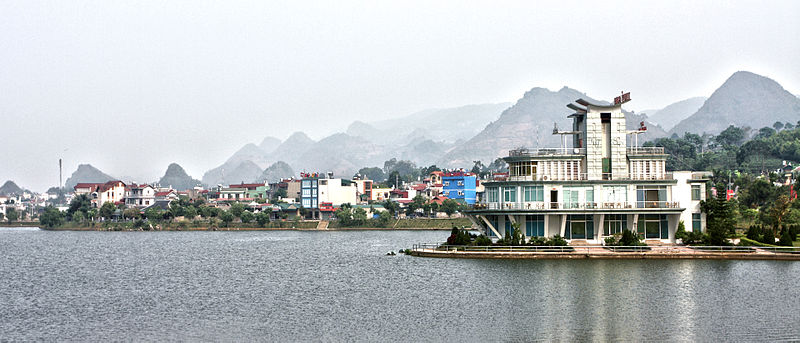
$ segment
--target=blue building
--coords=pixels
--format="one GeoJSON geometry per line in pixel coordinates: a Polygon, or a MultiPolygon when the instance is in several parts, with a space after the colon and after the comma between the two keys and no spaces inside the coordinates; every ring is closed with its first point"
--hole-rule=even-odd
{"type": "Polygon", "coordinates": [[[475,174],[468,172],[457,171],[459,172],[450,172],[444,173],[442,179],[444,195],[451,199],[463,199],[468,204],[475,204],[476,200],[476,193],[477,179],[475,174]]]}

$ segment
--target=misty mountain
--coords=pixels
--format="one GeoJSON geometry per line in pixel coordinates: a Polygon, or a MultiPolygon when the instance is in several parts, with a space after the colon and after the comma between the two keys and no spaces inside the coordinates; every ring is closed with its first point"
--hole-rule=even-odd
{"type": "Polygon", "coordinates": [[[293,177],[296,175],[290,165],[282,161],[279,161],[274,163],[263,171],[259,179],[260,180],[264,180],[271,183],[280,181],[281,179],[293,177]]]}
{"type": "Polygon", "coordinates": [[[282,142],[279,138],[271,137],[267,137],[266,136],[258,146],[261,150],[267,153],[270,153],[276,149],[282,142]]]}
{"type": "Polygon", "coordinates": [[[648,118],[648,121],[657,124],[666,130],[670,130],[680,121],[689,117],[700,109],[703,104],[708,98],[704,97],[695,97],[676,102],[667,106],[660,110],[654,110],[642,111],[643,114],[647,114],[648,118]]]}
{"type": "Polygon", "coordinates": [[[176,163],[171,163],[168,167],[163,177],[159,180],[159,184],[163,187],[167,187],[171,186],[174,189],[182,191],[191,189],[196,186],[201,185],[200,181],[190,177],[181,166],[176,163]]]}
{"type": "Polygon", "coordinates": [[[718,134],[730,125],[742,127],[747,126],[756,129],[767,126],[771,127],[776,121],[795,123],[800,119],[800,99],[784,89],[780,84],[766,77],[744,71],[738,71],[731,76],[709,97],[698,111],[677,124],[670,132],[681,135],[685,132],[718,134]]]}
{"type": "Polygon", "coordinates": [[[276,148],[270,154],[272,161],[286,161],[288,164],[298,166],[295,162],[301,155],[310,149],[316,142],[302,132],[295,132],[276,148]]]}
{"type": "Polygon", "coordinates": [[[21,194],[24,190],[20,187],[14,182],[10,180],[7,180],[0,188],[0,195],[4,195],[21,194]]]}
{"type": "Polygon", "coordinates": [[[249,161],[253,162],[261,168],[265,168],[272,163],[269,153],[252,143],[248,143],[233,154],[226,162],[226,166],[236,166],[245,161],[249,161]]]}
{"type": "MultiPolygon", "coordinates": [[[[479,160],[487,165],[496,159],[507,155],[508,150],[520,147],[557,147],[561,145],[560,136],[552,135],[553,123],[557,124],[560,129],[568,129],[572,127],[572,120],[566,117],[573,112],[565,106],[580,98],[598,103],[607,104],[608,102],[595,100],[576,90],[565,87],[556,92],[543,88],[536,87],[525,93],[523,97],[515,104],[503,112],[499,118],[485,127],[482,131],[463,144],[457,146],[441,158],[437,164],[441,167],[461,167],[470,168],[475,160],[479,160]]],[[[640,137],[641,142],[651,139],[664,136],[666,132],[658,126],[648,123],[648,132],[640,137]]],[[[646,121],[646,115],[637,115],[626,111],[627,126],[632,129],[638,126],[639,121],[646,121]]]]}
{"type": "Polygon", "coordinates": [[[300,171],[319,172],[325,172],[332,171],[335,176],[349,178],[363,166],[372,165],[382,165],[387,158],[387,148],[360,137],[356,137],[343,133],[339,133],[327,137],[314,144],[303,154],[293,160],[292,164],[301,167],[300,171]]]}
{"type": "Polygon", "coordinates": [[[468,105],[454,108],[434,109],[423,110],[403,117],[366,123],[360,122],[355,122],[350,125],[346,133],[352,136],[359,136],[378,144],[408,144],[407,138],[410,134],[422,139],[431,139],[435,141],[453,142],[459,139],[467,139],[478,133],[482,127],[497,118],[503,110],[509,107],[511,103],[500,103],[496,104],[484,104],[468,105]]]}
{"type": "Polygon", "coordinates": [[[264,181],[259,179],[262,173],[262,169],[252,161],[246,160],[234,164],[228,163],[208,171],[203,175],[202,182],[205,185],[213,187],[219,184],[225,185],[236,184],[241,182],[248,183],[264,181]]]}
{"type": "Polygon", "coordinates": [[[108,181],[116,180],[115,178],[106,174],[89,164],[80,164],[76,170],[65,182],[65,190],[70,191],[79,183],[104,183],[108,181]]]}

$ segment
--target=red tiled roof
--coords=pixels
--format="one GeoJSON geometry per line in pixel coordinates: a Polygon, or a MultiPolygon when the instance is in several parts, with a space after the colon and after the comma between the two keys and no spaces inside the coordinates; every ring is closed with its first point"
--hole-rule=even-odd
{"type": "Polygon", "coordinates": [[[156,191],[155,196],[166,196],[173,192],[171,191],[165,191],[163,192],[157,192],[156,191]]]}
{"type": "Polygon", "coordinates": [[[428,187],[425,185],[420,184],[418,185],[413,185],[412,188],[413,189],[417,191],[421,191],[426,189],[428,187]]]}

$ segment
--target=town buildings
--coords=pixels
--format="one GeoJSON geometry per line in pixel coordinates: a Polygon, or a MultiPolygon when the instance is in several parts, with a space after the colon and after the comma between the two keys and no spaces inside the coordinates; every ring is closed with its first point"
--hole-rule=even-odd
{"type": "Polygon", "coordinates": [[[476,175],[474,173],[461,171],[456,171],[454,172],[447,172],[442,176],[443,190],[443,194],[450,199],[460,199],[470,205],[475,204],[476,198],[476,188],[478,183],[476,175]]]}
{"type": "Polygon", "coordinates": [[[622,105],[630,100],[629,93],[615,99],[614,105],[597,104],[581,99],[567,106],[576,112],[569,116],[574,121],[570,131],[554,130],[554,134],[562,135],[564,143],[560,148],[511,150],[504,160],[509,165],[509,174],[484,182],[485,193],[481,202],[466,213],[473,223],[491,237],[498,238],[512,234],[516,226],[528,237],[560,235],[570,240],[584,240],[588,243],[602,243],[604,238],[619,233],[626,229],[637,232],[645,239],[674,243],[679,222],[683,221],[687,231],[704,231],[706,215],[700,212],[700,201],[705,199],[707,174],[689,171],[666,173],[665,168],[666,155],[661,147],[636,147],[636,136],[647,129],[643,127],[628,131],[622,105]],[[572,147],[566,147],[567,136],[572,137],[572,147]]]}
{"type": "Polygon", "coordinates": [[[118,181],[109,181],[105,183],[78,183],[74,188],[74,195],[80,195],[85,194],[90,200],[92,207],[99,208],[107,202],[111,202],[113,204],[120,204],[124,203],[126,192],[126,186],[124,182],[116,180],[118,181]]]}

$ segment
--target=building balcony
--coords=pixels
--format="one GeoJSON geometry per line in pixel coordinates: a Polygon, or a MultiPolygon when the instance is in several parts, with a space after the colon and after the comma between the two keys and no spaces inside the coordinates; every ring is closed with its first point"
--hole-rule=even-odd
{"type": "MultiPolygon", "coordinates": [[[[539,174],[533,175],[516,175],[506,177],[504,181],[581,181],[590,180],[588,173],[577,173],[579,174],[557,175],[543,175],[539,174]]],[[[673,180],[674,178],[672,173],[657,174],[643,174],[620,176],[616,176],[610,173],[601,173],[599,180],[608,180],[645,181],[654,180],[652,181],[665,180],[673,180]]]]}
{"type": "Polygon", "coordinates": [[[586,148],[541,148],[537,149],[519,148],[520,149],[509,150],[509,157],[525,157],[548,156],[586,156],[586,148]]]}
{"type": "Polygon", "coordinates": [[[627,147],[627,155],[664,155],[665,152],[663,147],[627,147]]]}
{"type": "Polygon", "coordinates": [[[634,201],[632,202],[600,202],[570,203],[554,202],[526,202],[486,203],[476,204],[474,210],[573,210],[577,211],[584,210],[626,210],[649,209],[681,209],[679,202],[665,201],[634,201]]]}

